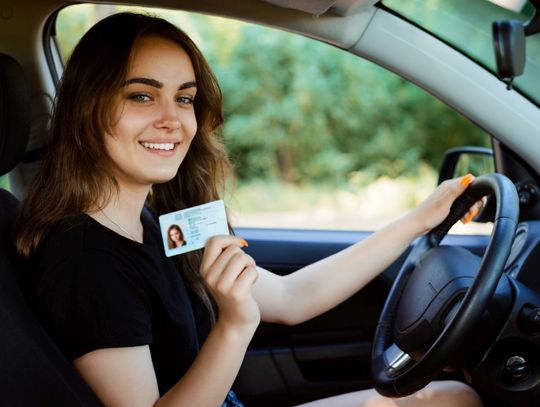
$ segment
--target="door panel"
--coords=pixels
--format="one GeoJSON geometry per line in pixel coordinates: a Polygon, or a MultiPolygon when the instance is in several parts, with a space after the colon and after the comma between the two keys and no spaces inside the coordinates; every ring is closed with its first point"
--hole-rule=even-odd
{"type": "MultiPolygon", "coordinates": [[[[391,285],[407,253],[403,253],[398,260],[362,290],[338,306],[324,314],[296,326],[262,323],[255,334],[234,387],[247,406],[287,406],[327,396],[369,387],[371,383],[369,365],[372,338],[379,315],[391,285]]],[[[234,232],[249,242],[248,252],[256,260],[258,265],[280,275],[285,275],[332,254],[368,237],[371,233],[363,232],[237,228],[234,232]]],[[[480,256],[483,252],[488,241],[488,236],[458,235],[448,235],[441,244],[465,247],[480,256]]]]}

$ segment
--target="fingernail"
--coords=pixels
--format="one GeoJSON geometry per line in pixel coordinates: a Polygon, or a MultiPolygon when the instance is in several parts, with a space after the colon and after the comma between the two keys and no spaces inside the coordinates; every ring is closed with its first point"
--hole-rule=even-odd
{"type": "Polygon", "coordinates": [[[468,223],[478,214],[479,210],[478,208],[475,208],[467,218],[463,222],[463,224],[467,224],[468,223]]]}
{"type": "Polygon", "coordinates": [[[248,247],[249,245],[245,239],[240,239],[240,243],[242,246],[243,247],[248,247]]]}
{"type": "Polygon", "coordinates": [[[469,185],[473,180],[473,175],[469,173],[461,178],[459,182],[462,187],[465,187],[469,185]]]}

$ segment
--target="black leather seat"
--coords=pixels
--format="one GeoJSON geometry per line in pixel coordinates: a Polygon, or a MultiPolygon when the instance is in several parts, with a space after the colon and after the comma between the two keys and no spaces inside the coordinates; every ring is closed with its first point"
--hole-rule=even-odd
{"type": "MultiPolygon", "coordinates": [[[[18,205],[17,199],[6,190],[0,189],[0,406],[100,406],[99,401],[75,370],[70,362],[66,360],[47,335],[26,304],[18,283],[15,254],[11,230],[13,221],[18,205]]],[[[7,173],[16,166],[27,145],[30,128],[30,97],[21,66],[12,58],[0,52],[0,175],[7,173]]]]}

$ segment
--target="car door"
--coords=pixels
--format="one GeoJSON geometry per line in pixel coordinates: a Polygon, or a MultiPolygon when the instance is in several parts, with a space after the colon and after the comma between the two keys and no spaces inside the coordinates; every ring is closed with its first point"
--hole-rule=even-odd
{"type": "MultiPolygon", "coordinates": [[[[371,343],[380,312],[394,278],[407,254],[406,252],[378,277],[352,297],[330,311],[297,326],[284,326],[276,324],[262,323],[255,335],[238,376],[235,387],[246,405],[261,406],[290,405],[327,396],[370,387],[370,363],[371,343]]],[[[235,231],[250,242],[248,250],[260,266],[281,275],[287,274],[369,237],[370,233],[362,232],[239,228],[235,231]]],[[[477,254],[482,255],[487,242],[487,235],[448,235],[442,244],[464,247],[477,254]]],[[[339,278],[340,270],[335,270],[335,278],[339,278]]]]}

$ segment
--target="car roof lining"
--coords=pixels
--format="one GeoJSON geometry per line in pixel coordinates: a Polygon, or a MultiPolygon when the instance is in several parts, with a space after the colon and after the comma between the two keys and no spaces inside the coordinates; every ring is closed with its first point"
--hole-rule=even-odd
{"type": "MultiPolygon", "coordinates": [[[[273,2],[282,2],[290,6],[298,5],[303,2],[299,0],[237,0],[233,1],[205,0],[196,1],[188,0],[155,0],[150,6],[146,0],[130,0],[121,2],[125,5],[130,5],[169,8],[195,12],[236,19],[246,22],[250,22],[280,29],[304,35],[346,49],[350,48],[357,42],[368,25],[371,17],[376,9],[372,6],[377,2],[373,0],[336,0],[330,10],[321,14],[314,13],[307,8],[303,12],[296,7],[286,7],[273,2]]],[[[56,3],[60,7],[65,4],[54,0],[47,0],[56,3]]],[[[109,4],[111,2],[99,1],[88,2],[109,4]]]]}

